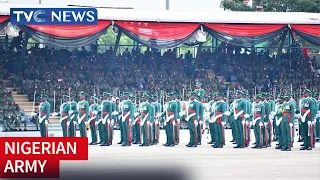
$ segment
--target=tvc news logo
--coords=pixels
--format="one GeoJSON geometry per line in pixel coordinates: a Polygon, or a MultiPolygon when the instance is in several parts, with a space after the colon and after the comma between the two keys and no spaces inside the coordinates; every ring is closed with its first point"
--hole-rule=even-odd
{"type": "Polygon", "coordinates": [[[85,24],[89,25],[98,23],[98,14],[97,9],[93,8],[10,8],[10,23],[18,25],[28,25],[61,24],[85,24]]]}
{"type": "Polygon", "coordinates": [[[88,160],[88,139],[80,137],[71,138],[55,137],[42,138],[40,137],[0,137],[0,179],[3,178],[59,178],[60,172],[60,160],[88,160]]]}

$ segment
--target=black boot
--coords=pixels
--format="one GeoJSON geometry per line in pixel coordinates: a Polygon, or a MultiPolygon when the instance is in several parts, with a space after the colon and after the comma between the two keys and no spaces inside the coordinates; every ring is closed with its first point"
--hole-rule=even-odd
{"type": "Polygon", "coordinates": [[[105,142],[100,145],[101,146],[110,146],[110,144],[106,142],[105,142]]]}
{"type": "Polygon", "coordinates": [[[89,143],[89,145],[97,145],[97,143],[96,142],[93,142],[89,143]]]}

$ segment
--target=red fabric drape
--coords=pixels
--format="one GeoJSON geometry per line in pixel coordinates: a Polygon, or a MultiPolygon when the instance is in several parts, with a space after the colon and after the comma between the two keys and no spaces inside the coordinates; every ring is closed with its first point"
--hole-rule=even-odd
{"type": "Polygon", "coordinates": [[[27,26],[31,28],[42,33],[44,33],[49,35],[67,38],[74,38],[87,36],[95,34],[99,32],[110,25],[111,21],[99,20],[97,25],[29,25],[27,26]]]}
{"type": "Polygon", "coordinates": [[[292,30],[293,29],[301,32],[304,33],[314,36],[316,36],[320,37],[320,25],[291,25],[292,30]]]}
{"type": "Polygon", "coordinates": [[[274,24],[270,25],[256,24],[205,24],[205,26],[211,29],[219,32],[222,33],[234,36],[255,36],[264,35],[278,30],[285,27],[287,25],[280,25],[274,24]]]}
{"type": "Polygon", "coordinates": [[[168,23],[146,22],[135,22],[121,21],[117,21],[116,24],[117,25],[126,30],[130,32],[138,35],[144,37],[153,39],[170,40],[182,39],[188,36],[192,33],[199,27],[199,23],[168,23]]]}
{"type": "Polygon", "coordinates": [[[0,16],[0,23],[1,23],[9,19],[11,17],[7,16],[0,16]]]}

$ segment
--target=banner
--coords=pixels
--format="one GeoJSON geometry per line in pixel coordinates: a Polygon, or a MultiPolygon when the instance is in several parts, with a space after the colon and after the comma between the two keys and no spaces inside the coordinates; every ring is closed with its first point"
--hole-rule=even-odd
{"type": "Polygon", "coordinates": [[[57,137],[48,137],[44,138],[40,137],[0,137],[0,178],[59,178],[60,168],[60,160],[88,160],[88,139],[80,137],[73,138],[57,137]]]}

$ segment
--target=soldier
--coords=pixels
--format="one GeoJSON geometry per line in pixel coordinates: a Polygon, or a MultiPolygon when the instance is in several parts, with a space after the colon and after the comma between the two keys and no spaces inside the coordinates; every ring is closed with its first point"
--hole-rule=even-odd
{"type": "MultiPolygon", "coordinates": [[[[118,144],[122,144],[124,141],[123,125],[122,119],[122,115],[120,114],[119,121],[120,138],[120,142],[116,143],[118,144]]],[[[123,109],[123,105],[124,99],[123,93],[121,94],[120,94],[119,98],[119,102],[118,106],[119,112],[122,113],[123,109]]]]}
{"type": "Polygon", "coordinates": [[[12,115],[13,117],[9,102],[10,101],[6,100],[4,106],[3,105],[3,110],[4,118],[8,126],[9,130],[9,131],[13,131],[16,130],[12,128],[13,119],[12,115]]]}
{"type": "Polygon", "coordinates": [[[249,118],[250,117],[248,114],[247,110],[247,106],[246,102],[243,97],[244,97],[245,93],[239,90],[237,92],[237,99],[233,107],[233,109],[232,114],[234,115],[235,123],[235,127],[237,139],[236,140],[237,146],[233,147],[236,148],[244,148],[244,132],[245,118],[249,118]]]}
{"type": "Polygon", "coordinates": [[[262,100],[262,96],[261,94],[257,94],[256,96],[255,103],[253,110],[253,116],[252,114],[253,120],[254,131],[255,139],[256,141],[255,146],[251,147],[254,148],[261,149],[263,145],[263,137],[262,130],[264,119],[263,117],[265,116],[265,108],[264,104],[262,100]]]}
{"type": "Polygon", "coordinates": [[[176,101],[174,99],[173,94],[169,93],[167,96],[167,98],[168,102],[165,104],[164,108],[164,112],[162,113],[162,117],[166,117],[164,119],[165,130],[166,128],[167,142],[163,145],[171,147],[175,146],[175,140],[174,136],[175,132],[174,133],[175,122],[177,121],[178,115],[178,109],[176,101]]]}
{"type": "Polygon", "coordinates": [[[19,127],[21,127],[21,123],[25,124],[24,125],[24,131],[27,131],[27,120],[26,122],[23,118],[24,114],[25,113],[21,112],[20,107],[18,104],[14,104],[16,103],[12,100],[10,103],[10,109],[13,115],[13,124],[15,124],[18,131],[22,131],[23,130],[19,127]]]}
{"type": "Polygon", "coordinates": [[[282,112],[282,108],[284,101],[284,96],[280,94],[278,97],[277,101],[275,105],[274,122],[275,127],[276,125],[276,134],[278,142],[278,144],[276,144],[276,149],[281,149],[283,146],[282,135],[281,128],[282,112]]]}
{"type": "Polygon", "coordinates": [[[140,103],[140,97],[138,96],[136,96],[135,115],[135,119],[133,123],[133,144],[141,144],[142,140],[141,139],[142,135],[141,134],[140,117],[140,112],[142,103],[140,103]]]}
{"type": "Polygon", "coordinates": [[[202,139],[202,135],[204,131],[203,130],[204,115],[205,109],[204,105],[199,100],[199,114],[200,112],[199,116],[197,130],[197,145],[201,145],[202,139]]]}
{"type": "Polygon", "coordinates": [[[236,98],[234,94],[234,99],[232,103],[231,103],[229,108],[229,112],[231,112],[229,118],[229,120],[231,128],[232,136],[232,140],[230,142],[234,143],[232,144],[237,144],[236,141],[237,139],[236,126],[235,127],[236,122],[234,118],[234,116],[233,112],[236,102],[236,98]]]}
{"type": "Polygon", "coordinates": [[[100,109],[99,110],[99,105],[97,104],[98,98],[97,98],[94,96],[92,96],[90,100],[91,101],[90,104],[89,111],[90,115],[88,123],[90,128],[91,133],[91,137],[92,141],[88,144],[91,145],[97,145],[97,129],[96,125],[99,120],[99,115],[98,113],[100,109]]]}
{"type": "Polygon", "coordinates": [[[316,122],[319,106],[318,100],[315,98],[319,97],[318,93],[316,92],[314,92],[313,95],[314,96],[310,98],[313,100],[314,104],[314,114],[313,116],[314,118],[312,122],[312,129],[313,133],[312,142],[313,140],[312,144],[312,147],[316,146],[315,145],[316,140],[317,142],[317,135],[316,122]]]}
{"type": "Polygon", "coordinates": [[[317,109],[316,122],[316,142],[320,142],[320,97],[319,93],[314,96],[316,96],[318,105],[317,109]]]}
{"type": "Polygon", "coordinates": [[[196,82],[196,84],[195,91],[193,91],[197,94],[196,95],[201,103],[204,103],[205,90],[201,88],[202,83],[198,82],[196,82]]]}
{"type": "Polygon", "coordinates": [[[225,114],[227,110],[227,105],[225,101],[223,100],[224,94],[222,93],[217,93],[216,96],[215,100],[214,115],[215,115],[214,118],[213,123],[216,140],[215,138],[215,145],[212,145],[213,148],[223,148],[223,145],[225,145],[225,135],[224,130],[227,117],[225,114]]]}
{"type": "Polygon", "coordinates": [[[113,106],[112,101],[112,96],[111,94],[107,92],[103,92],[104,99],[101,103],[101,108],[100,106],[101,112],[101,119],[98,124],[99,128],[99,133],[101,142],[101,146],[108,146],[112,145],[111,136],[110,125],[111,125],[112,111],[113,106]],[[100,130],[101,128],[101,132],[100,130]]]}
{"type": "Polygon", "coordinates": [[[269,102],[269,94],[267,93],[263,93],[264,102],[265,110],[264,127],[264,143],[263,148],[271,147],[271,143],[272,139],[271,140],[272,130],[270,118],[271,110],[271,104],[269,102]]]}
{"type": "Polygon", "coordinates": [[[245,94],[246,112],[247,110],[248,114],[251,117],[246,118],[245,117],[244,133],[244,146],[247,147],[248,147],[250,143],[251,131],[251,120],[253,119],[249,118],[252,117],[252,104],[250,100],[250,96],[247,90],[245,93],[245,94]]]}
{"type": "Polygon", "coordinates": [[[299,150],[312,150],[311,138],[312,130],[311,128],[312,122],[314,118],[314,105],[313,101],[310,97],[310,95],[311,91],[308,89],[306,89],[304,93],[304,97],[302,100],[300,108],[301,124],[301,135],[303,136],[304,142],[304,146],[299,150]]]}
{"type": "Polygon", "coordinates": [[[63,137],[68,137],[68,124],[70,124],[70,118],[69,113],[70,107],[69,96],[63,95],[63,104],[61,104],[60,109],[60,113],[61,119],[60,117],[60,122],[62,129],[63,137]]]}
{"type": "Polygon", "coordinates": [[[158,97],[159,96],[155,95],[152,97],[153,101],[152,103],[151,103],[154,108],[155,115],[154,113],[155,119],[153,133],[154,140],[153,144],[155,144],[155,145],[159,143],[159,118],[161,115],[161,105],[158,101],[158,97]]]}
{"type": "Polygon", "coordinates": [[[139,146],[148,146],[150,145],[150,141],[149,136],[150,136],[149,127],[150,121],[153,121],[154,117],[153,116],[154,114],[153,109],[151,105],[148,101],[149,97],[145,92],[142,97],[143,99],[143,101],[140,107],[140,126],[142,127],[143,141],[141,145],[139,146]]]}
{"type": "Polygon", "coordinates": [[[86,124],[88,120],[89,110],[89,104],[85,99],[85,94],[82,90],[79,94],[80,101],[77,104],[78,115],[77,122],[78,126],[79,124],[80,136],[83,137],[87,137],[87,129],[86,124]]]}
{"type": "Polygon", "coordinates": [[[77,107],[77,103],[74,101],[75,97],[73,94],[72,94],[70,98],[70,109],[68,113],[69,117],[69,125],[68,136],[71,137],[76,137],[76,128],[78,113],[77,107]]]}
{"type": "Polygon", "coordinates": [[[3,128],[3,132],[7,132],[10,131],[10,124],[9,123],[5,118],[3,109],[5,108],[0,104],[0,124],[3,124],[4,130],[3,128]]]}
{"type": "Polygon", "coordinates": [[[291,151],[292,144],[293,140],[293,127],[295,110],[294,103],[293,105],[290,101],[290,94],[284,96],[285,100],[281,107],[281,114],[280,112],[281,118],[280,126],[281,130],[281,150],[284,151],[291,151]]]}
{"type": "Polygon", "coordinates": [[[134,119],[134,106],[133,102],[129,99],[129,96],[131,96],[131,94],[127,92],[124,92],[123,95],[124,101],[123,99],[121,112],[122,116],[121,120],[122,119],[121,123],[122,123],[123,136],[123,140],[121,146],[131,146],[132,140],[132,138],[131,125],[134,119]]]}
{"type": "Polygon", "coordinates": [[[211,140],[211,141],[207,143],[209,144],[215,144],[215,137],[214,128],[213,117],[215,114],[215,95],[214,93],[210,93],[209,96],[210,99],[209,104],[210,119],[209,122],[209,129],[211,140]]]}
{"type": "Polygon", "coordinates": [[[180,96],[177,92],[177,94],[175,94],[175,99],[177,106],[177,111],[178,117],[175,123],[175,127],[174,125],[175,131],[175,145],[178,145],[180,140],[180,119],[181,107],[180,96]]]}
{"type": "Polygon", "coordinates": [[[190,100],[187,112],[186,122],[187,120],[190,134],[190,140],[188,144],[185,146],[190,147],[197,147],[197,129],[199,116],[200,112],[199,107],[199,101],[196,100],[195,97],[198,94],[195,92],[191,92],[190,96],[190,100]]]}
{"type": "Polygon", "coordinates": [[[46,100],[47,96],[43,94],[41,94],[40,99],[41,102],[39,106],[39,117],[40,133],[41,137],[48,137],[48,126],[50,114],[50,105],[46,100]]]}

